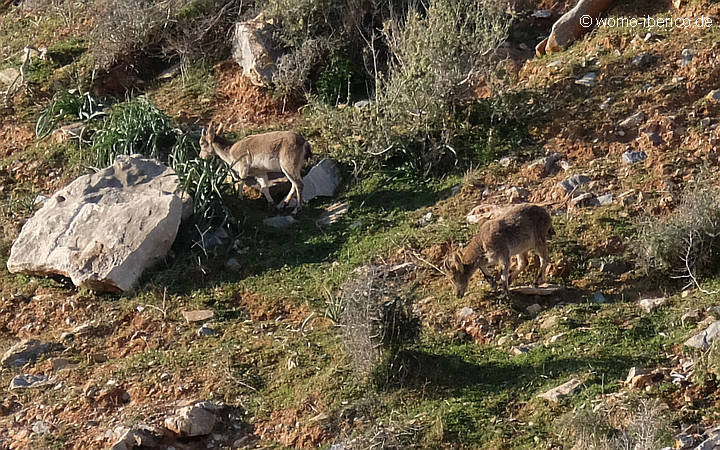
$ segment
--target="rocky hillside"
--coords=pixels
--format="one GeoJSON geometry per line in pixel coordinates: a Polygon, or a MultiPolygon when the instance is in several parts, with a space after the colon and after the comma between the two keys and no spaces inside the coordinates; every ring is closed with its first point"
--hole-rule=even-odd
{"type": "MultiPolygon", "coordinates": [[[[108,174],[124,130],[139,131],[126,147],[170,164],[193,196],[194,205],[161,189],[181,224],[158,260],[127,286],[72,279],[2,272],[0,279],[0,387],[0,448],[439,448],[710,449],[720,447],[718,380],[720,365],[715,338],[720,332],[718,191],[720,86],[720,2],[618,2],[602,17],[712,18],[712,25],[679,27],[600,26],[561,52],[535,57],[534,49],[569,3],[518,2],[503,39],[470,90],[463,87],[463,103],[436,113],[457,122],[426,136],[434,109],[394,121],[378,107],[390,97],[357,95],[373,78],[353,84],[352,57],[373,54],[351,45],[337,49],[322,27],[292,27],[280,0],[248,4],[208,2],[140,5],[137,18],[157,7],[177,25],[149,22],[153,39],[122,47],[112,36],[106,2],[0,2],[0,257],[4,267],[40,259],[10,253],[23,225],[74,179],[116,187],[108,174]],[[338,161],[343,182],[333,194],[311,200],[297,215],[269,210],[261,193],[247,185],[242,199],[224,164],[196,159],[201,128],[222,122],[229,140],[264,131],[291,129],[306,136],[313,149],[304,174],[326,157],[338,161]],[[533,260],[505,298],[476,275],[463,298],[457,298],[443,271],[446,255],[470,241],[485,219],[508,204],[539,202],[551,212],[554,227],[547,286],[531,287],[538,264],[533,260]],[[305,70],[301,96],[283,75],[272,87],[245,76],[230,47],[219,50],[217,28],[255,17],[261,9],[274,18],[287,50],[342,52],[305,70]],[[106,43],[102,53],[110,63],[97,55],[98,35],[106,43]]],[[[335,2],[297,2],[311,8],[308,25],[323,7],[325,24],[336,21],[335,2]]],[[[81,268],[93,267],[106,249],[82,243],[81,268]]],[[[276,179],[270,191],[279,200],[289,186],[276,179]]],[[[92,204],[102,205],[89,188],[82,190],[92,204]]],[[[361,29],[373,20],[363,15],[354,24],[361,29]]],[[[139,215],[148,203],[130,201],[139,215]]],[[[31,242],[43,238],[41,221],[31,242]]],[[[136,172],[117,176],[128,184],[136,172]]]]}

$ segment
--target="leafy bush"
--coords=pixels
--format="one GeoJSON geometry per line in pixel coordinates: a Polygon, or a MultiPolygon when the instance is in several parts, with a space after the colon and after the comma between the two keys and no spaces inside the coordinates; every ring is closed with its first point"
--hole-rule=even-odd
{"type": "Polygon", "coordinates": [[[221,227],[233,222],[233,217],[223,201],[224,196],[236,194],[231,184],[225,182],[231,174],[229,166],[218,158],[207,160],[198,158],[199,151],[197,139],[183,133],[178,139],[169,156],[169,164],[176,171],[179,181],[179,191],[186,193],[193,198],[193,211],[196,223],[203,225],[211,225],[221,227]]]}
{"type": "Polygon", "coordinates": [[[708,275],[716,272],[720,266],[720,204],[717,200],[720,193],[720,189],[711,185],[705,180],[701,180],[686,190],[678,207],[667,220],[650,219],[640,224],[634,248],[640,263],[646,270],[681,278],[687,279],[689,284],[697,283],[696,276],[708,275]]]}
{"type": "Polygon", "coordinates": [[[460,117],[468,102],[473,96],[470,88],[481,78],[489,81],[492,67],[489,62],[493,51],[506,36],[509,21],[504,12],[502,2],[492,0],[480,2],[472,0],[431,0],[427,4],[413,3],[408,7],[405,18],[390,16],[383,29],[382,36],[368,39],[369,66],[374,78],[375,96],[369,105],[361,109],[336,110],[316,103],[310,111],[317,115],[317,123],[328,124],[319,130],[328,142],[344,142],[345,149],[340,157],[351,160],[360,171],[369,165],[395,167],[408,174],[424,177],[452,166],[459,156],[454,144],[455,138],[464,131],[460,117]]]}
{"type": "Polygon", "coordinates": [[[100,117],[104,115],[104,105],[96,98],[88,92],[81,92],[76,89],[71,90],[63,90],[56,93],[48,106],[39,116],[36,122],[35,134],[38,139],[42,139],[51,133],[61,121],[70,119],[87,121],[100,117]]]}
{"type": "Polygon", "coordinates": [[[161,111],[146,97],[138,97],[114,106],[107,118],[102,128],[95,133],[91,149],[93,163],[98,167],[105,167],[112,164],[117,155],[138,153],[145,156],[163,159],[161,154],[161,150],[169,151],[176,141],[177,133],[168,117],[161,111]]]}
{"type": "Polygon", "coordinates": [[[385,266],[368,266],[358,269],[342,287],[343,296],[342,303],[343,307],[340,321],[345,348],[352,359],[355,370],[361,376],[366,376],[377,370],[381,362],[391,362],[402,349],[413,343],[419,333],[419,322],[412,312],[412,300],[401,294],[399,281],[385,266]]]}
{"type": "Polygon", "coordinates": [[[351,100],[351,86],[355,80],[356,76],[353,71],[351,63],[348,59],[341,59],[336,57],[332,59],[330,65],[318,76],[316,93],[326,103],[332,104],[347,103],[351,100]]]}
{"type": "Polygon", "coordinates": [[[282,96],[290,96],[296,94],[305,94],[309,92],[311,81],[311,75],[314,69],[317,68],[331,51],[333,45],[329,40],[320,38],[321,39],[309,39],[303,43],[295,50],[281,56],[277,63],[278,71],[273,77],[273,81],[275,92],[282,96]]]}

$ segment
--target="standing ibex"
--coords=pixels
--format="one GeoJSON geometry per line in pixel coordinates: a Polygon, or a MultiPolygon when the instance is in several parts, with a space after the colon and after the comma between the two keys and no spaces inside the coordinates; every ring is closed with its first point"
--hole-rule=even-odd
{"type": "Polygon", "coordinates": [[[219,137],[221,126],[214,132],[211,124],[208,129],[202,129],[200,143],[200,157],[206,159],[215,154],[228,164],[241,180],[251,176],[256,179],[264,196],[271,206],[275,204],[269,190],[268,172],[282,172],[291,183],[290,191],[282,202],[276,206],[281,208],[288,204],[295,194],[297,201],[293,214],[301,208],[301,194],[303,187],[301,172],[302,167],[305,161],[311,154],[310,145],[301,135],[290,131],[279,131],[249,136],[233,144],[219,137]]]}
{"type": "Polygon", "coordinates": [[[451,253],[445,261],[445,266],[454,285],[457,297],[463,297],[469,281],[475,271],[480,270],[494,289],[495,283],[488,271],[489,266],[500,264],[502,268],[502,278],[505,295],[509,295],[509,284],[527,265],[528,252],[532,250],[540,257],[540,268],[535,283],[539,284],[544,281],[548,255],[547,239],[554,234],[551,217],[542,205],[524,204],[508,209],[499,217],[487,221],[482,224],[478,233],[464,250],[451,253]],[[510,274],[508,273],[511,257],[517,255],[517,268],[510,274]]]}

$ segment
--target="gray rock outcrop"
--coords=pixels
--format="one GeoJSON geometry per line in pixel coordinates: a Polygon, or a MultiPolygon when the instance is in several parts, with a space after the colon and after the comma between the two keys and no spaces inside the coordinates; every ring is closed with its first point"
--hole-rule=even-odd
{"type": "Polygon", "coordinates": [[[175,192],[178,182],[174,171],[156,160],[124,155],[118,157],[113,165],[94,174],[81,176],[47,200],[43,205],[23,227],[12,247],[7,265],[9,272],[42,275],[58,274],[69,277],[75,285],[101,291],[127,290],[132,288],[144,270],[167,253],[176,237],[182,214],[182,202],[175,192]]]}
{"type": "Polygon", "coordinates": [[[232,46],[232,57],[243,69],[243,75],[256,85],[265,86],[272,82],[273,77],[278,70],[276,63],[281,54],[274,44],[272,36],[272,25],[265,20],[262,13],[252,20],[236,23],[232,46]]]}
{"type": "Polygon", "coordinates": [[[561,51],[574,41],[587,32],[591,31],[595,25],[595,19],[597,18],[614,3],[614,0],[579,0],[575,6],[556,21],[553,26],[549,37],[536,46],[536,54],[539,55],[555,53],[561,51]]]}

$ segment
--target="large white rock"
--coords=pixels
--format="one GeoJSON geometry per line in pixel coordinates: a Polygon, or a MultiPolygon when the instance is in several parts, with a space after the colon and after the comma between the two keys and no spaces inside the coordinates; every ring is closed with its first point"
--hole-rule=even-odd
{"type": "MultiPolygon", "coordinates": [[[[310,170],[303,178],[302,199],[303,203],[307,203],[313,199],[321,196],[328,197],[332,197],[342,181],[340,169],[336,161],[328,158],[324,158],[314,166],[310,170]]],[[[297,204],[297,200],[294,196],[287,205],[293,207],[297,204]]]]}
{"type": "Polygon", "coordinates": [[[178,182],[174,171],[156,160],[124,155],[118,157],[113,165],[94,174],[81,176],[44,202],[43,206],[23,227],[12,248],[7,265],[10,272],[41,275],[58,274],[69,277],[75,285],[99,291],[128,290],[133,286],[146,268],[166,254],[176,237],[182,214],[182,202],[175,192],[178,182]]]}
{"type": "Polygon", "coordinates": [[[252,20],[236,23],[234,33],[232,55],[234,59],[243,69],[243,75],[248,78],[254,84],[261,86],[269,85],[278,69],[276,63],[281,53],[275,46],[272,36],[272,24],[266,21],[261,13],[252,20]]]}

